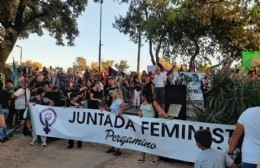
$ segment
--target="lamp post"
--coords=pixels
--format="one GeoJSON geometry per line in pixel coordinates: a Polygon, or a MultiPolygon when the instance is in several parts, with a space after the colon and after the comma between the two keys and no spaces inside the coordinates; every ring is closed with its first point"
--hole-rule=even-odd
{"type": "Polygon", "coordinates": [[[138,46],[137,61],[137,74],[139,74],[140,70],[140,58],[141,44],[141,25],[138,25],[138,46]]]}
{"type": "Polygon", "coordinates": [[[19,48],[20,48],[20,66],[22,66],[22,47],[18,45],[15,46],[19,48]]]}
{"type": "Polygon", "coordinates": [[[99,75],[101,72],[101,49],[102,43],[101,42],[102,28],[102,8],[103,0],[100,0],[100,24],[99,39],[99,65],[98,69],[99,71],[99,75]]]}

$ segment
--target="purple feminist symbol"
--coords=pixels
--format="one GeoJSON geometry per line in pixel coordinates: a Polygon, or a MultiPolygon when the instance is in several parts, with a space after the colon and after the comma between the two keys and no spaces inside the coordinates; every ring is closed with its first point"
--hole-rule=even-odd
{"type": "Polygon", "coordinates": [[[45,120],[45,128],[44,126],[43,131],[47,134],[50,132],[49,125],[47,120],[45,120]]]}
{"type": "Polygon", "coordinates": [[[51,132],[50,127],[56,122],[57,116],[57,115],[55,111],[51,108],[50,108],[43,110],[40,114],[40,120],[42,125],[44,126],[43,131],[47,134],[49,134],[50,130],[51,132]]]}

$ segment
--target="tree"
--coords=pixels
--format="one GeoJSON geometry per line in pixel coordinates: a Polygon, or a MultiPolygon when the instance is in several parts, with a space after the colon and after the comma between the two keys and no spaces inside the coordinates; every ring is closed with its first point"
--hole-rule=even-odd
{"type": "Polygon", "coordinates": [[[121,32],[130,36],[131,40],[135,42],[139,25],[142,32],[142,36],[149,44],[149,48],[152,64],[158,64],[160,55],[170,58],[173,57],[180,57],[191,65],[194,60],[200,64],[205,64],[210,63],[210,58],[218,56],[240,58],[240,52],[243,50],[254,50],[259,49],[260,43],[260,26],[259,20],[260,2],[256,2],[252,0],[243,1],[213,0],[146,0],[144,1],[131,1],[129,9],[126,16],[117,17],[113,26],[121,32]]]}
{"type": "Polygon", "coordinates": [[[125,72],[129,67],[127,60],[121,60],[120,62],[115,64],[115,68],[120,72],[125,72]]]}
{"type": "MultiPolygon", "coordinates": [[[[114,60],[102,60],[101,63],[101,72],[103,72],[108,73],[109,67],[113,67],[114,63],[114,60]]],[[[90,69],[91,67],[91,72],[98,72],[98,62],[91,62],[91,64],[90,69]]]]}
{"type": "Polygon", "coordinates": [[[30,60],[27,60],[22,64],[26,67],[31,67],[32,69],[36,69],[37,68],[42,69],[42,63],[38,62],[34,62],[30,60]]]}
{"type": "Polygon", "coordinates": [[[91,62],[91,64],[90,68],[92,73],[94,72],[98,72],[99,68],[99,66],[97,62],[91,62]]]}
{"type": "Polygon", "coordinates": [[[159,63],[160,61],[160,63],[164,68],[165,70],[170,71],[172,69],[173,65],[170,61],[165,59],[166,58],[160,58],[159,63]]]}
{"type": "MultiPolygon", "coordinates": [[[[7,63],[5,64],[5,68],[8,69],[13,70],[13,62],[11,63],[7,63]]],[[[17,61],[15,61],[15,66],[18,67],[19,67],[19,62],[17,61]]]]}
{"type": "Polygon", "coordinates": [[[76,57],[76,59],[74,63],[73,64],[73,68],[77,71],[82,71],[86,69],[87,67],[87,63],[85,58],[83,57],[76,57]]]}
{"type": "Polygon", "coordinates": [[[102,60],[101,63],[101,71],[104,72],[108,73],[109,67],[113,67],[114,63],[114,60],[105,60],[107,61],[102,60]]]}
{"type": "Polygon", "coordinates": [[[43,29],[47,30],[50,34],[53,37],[57,40],[55,44],[63,46],[66,38],[67,45],[74,45],[74,40],[79,34],[77,26],[76,20],[85,10],[87,4],[87,0],[62,0],[64,1],[56,0],[35,0],[31,1],[25,0],[2,0],[0,3],[0,22],[5,30],[5,34],[3,42],[0,48],[0,68],[3,68],[6,61],[16,42],[18,38],[28,38],[30,34],[35,33],[40,36],[44,35],[43,34],[43,29]]]}

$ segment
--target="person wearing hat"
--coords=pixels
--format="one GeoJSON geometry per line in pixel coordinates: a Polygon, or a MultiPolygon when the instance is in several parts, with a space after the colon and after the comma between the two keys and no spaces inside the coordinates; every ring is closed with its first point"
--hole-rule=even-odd
{"type": "MultiPolygon", "coordinates": [[[[70,101],[68,105],[70,107],[83,108],[83,104],[82,106],[80,102],[78,102],[78,95],[74,92],[73,91],[70,95],[70,101]]],[[[69,143],[68,148],[69,149],[70,149],[74,147],[74,142],[73,140],[69,140],[68,143],[69,143]]],[[[82,141],[77,141],[77,144],[79,149],[82,148],[82,141]]]]}
{"type": "MultiPolygon", "coordinates": [[[[36,95],[30,99],[30,102],[34,104],[34,105],[38,104],[40,105],[44,105],[53,106],[54,104],[55,103],[51,100],[45,97],[45,93],[44,89],[40,88],[38,88],[36,92],[36,95]]],[[[33,141],[29,144],[34,145],[38,143],[38,136],[36,135],[34,129],[32,132],[33,141]]],[[[42,146],[46,147],[47,143],[46,145],[46,137],[44,136],[40,136],[42,142],[42,146]]],[[[32,127],[33,130],[34,128],[32,127]]]]}

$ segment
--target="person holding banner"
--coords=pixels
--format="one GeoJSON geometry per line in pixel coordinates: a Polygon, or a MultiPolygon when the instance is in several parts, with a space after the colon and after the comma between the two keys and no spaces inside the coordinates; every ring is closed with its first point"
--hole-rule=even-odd
{"type": "MultiPolygon", "coordinates": [[[[40,88],[38,88],[38,90],[36,92],[36,96],[31,98],[30,101],[31,103],[36,104],[44,105],[53,106],[54,104],[55,103],[51,100],[45,97],[45,93],[44,89],[40,88]]],[[[33,132],[32,130],[32,135],[33,139],[31,143],[29,144],[34,145],[38,143],[37,137],[38,139],[38,137],[35,133],[34,129],[32,126],[33,132]]],[[[47,143],[46,145],[46,137],[44,136],[40,136],[42,142],[42,146],[45,147],[46,147],[47,143]]]]}
{"type": "Polygon", "coordinates": [[[242,158],[243,168],[256,168],[258,163],[259,165],[260,163],[260,113],[260,106],[249,108],[248,109],[244,111],[240,117],[239,117],[237,125],[233,134],[230,140],[229,148],[228,153],[229,155],[233,156],[235,148],[236,148],[241,137],[244,135],[244,139],[242,145],[242,158]]]}
{"type": "MultiPolygon", "coordinates": [[[[109,111],[114,114],[118,115],[122,115],[124,108],[125,108],[124,105],[123,95],[121,89],[116,89],[113,93],[113,101],[110,107],[104,107],[104,110],[109,111]]],[[[113,147],[109,149],[105,152],[107,153],[111,153],[114,152],[114,155],[121,155],[121,153],[120,149],[117,149],[113,147]]]]}
{"type": "MultiPolygon", "coordinates": [[[[83,108],[83,107],[78,101],[78,96],[77,94],[73,92],[73,93],[70,94],[70,98],[69,107],[83,108]]],[[[69,142],[68,149],[70,149],[74,147],[74,141],[72,140],[67,141],[69,142]]],[[[81,149],[82,147],[82,141],[77,141],[78,148],[81,149]]]]}
{"type": "MultiPolygon", "coordinates": [[[[147,90],[143,90],[142,95],[143,101],[140,107],[140,109],[138,113],[139,117],[155,118],[156,114],[155,115],[155,110],[166,118],[168,118],[167,114],[165,112],[153,98],[152,92],[151,91],[146,89],[147,90]]],[[[159,159],[158,156],[153,155],[153,161],[150,163],[154,165],[157,164],[159,159]]],[[[142,158],[137,161],[138,163],[142,163],[145,162],[145,153],[142,153],[142,158]]]]}
{"type": "Polygon", "coordinates": [[[102,95],[99,90],[100,90],[100,82],[98,81],[94,81],[94,87],[91,89],[90,94],[90,99],[88,104],[88,108],[91,109],[99,109],[100,104],[101,106],[102,100],[102,95]]]}

